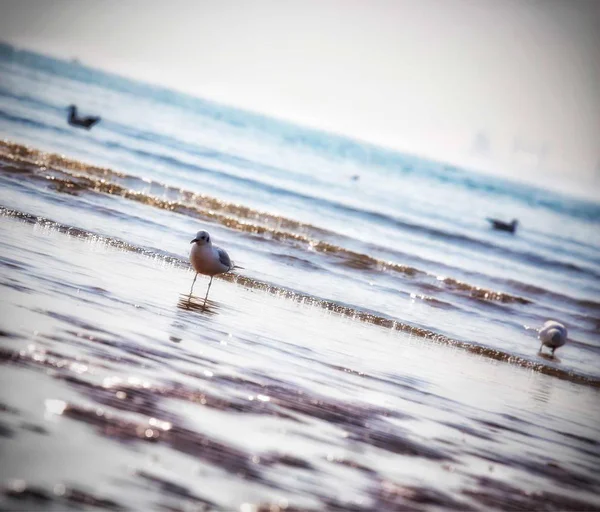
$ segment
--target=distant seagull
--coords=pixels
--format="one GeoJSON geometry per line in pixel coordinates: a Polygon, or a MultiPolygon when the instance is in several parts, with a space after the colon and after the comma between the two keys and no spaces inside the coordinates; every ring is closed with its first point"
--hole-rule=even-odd
{"type": "Polygon", "coordinates": [[[511,233],[515,233],[518,223],[517,219],[514,219],[509,223],[500,220],[489,218],[486,219],[491,223],[493,228],[497,230],[506,231],[511,233]]]}
{"type": "Polygon", "coordinates": [[[567,330],[565,326],[559,322],[550,320],[551,321],[546,321],[538,333],[538,336],[541,341],[540,352],[541,352],[544,345],[550,348],[553,356],[556,349],[564,345],[567,341],[567,330]]]}
{"type": "Polygon", "coordinates": [[[100,121],[100,117],[79,117],[77,114],[77,107],[74,105],[70,105],[68,109],[69,110],[68,123],[73,126],[80,127],[84,128],[89,130],[89,129],[100,121]]]}
{"type": "Polygon", "coordinates": [[[196,273],[192,285],[190,292],[191,297],[198,273],[211,277],[204,301],[204,308],[205,306],[214,275],[225,273],[235,268],[242,268],[234,265],[226,251],[218,247],[212,245],[212,241],[208,232],[202,230],[197,233],[195,237],[190,243],[193,244],[190,253],[190,261],[196,273]]]}

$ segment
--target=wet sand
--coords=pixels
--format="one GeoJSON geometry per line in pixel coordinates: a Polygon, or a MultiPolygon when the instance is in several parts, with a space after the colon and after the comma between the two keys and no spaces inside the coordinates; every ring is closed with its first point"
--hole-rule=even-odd
{"type": "Polygon", "coordinates": [[[214,282],[207,311],[200,306],[206,280],[196,282],[196,297],[187,297],[193,274],[185,265],[171,259],[115,247],[99,238],[64,232],[42,221],[31,222],[5,215],[0,220],[1,334],[0,435],[2,507],[6,509],[89,507],[110,510],[362,510],[456,508],[467,510],[511,509],[600,510],[599,389],[484,356],[410,332],[394,330],[303,301],[221,279],[214,282]]]}

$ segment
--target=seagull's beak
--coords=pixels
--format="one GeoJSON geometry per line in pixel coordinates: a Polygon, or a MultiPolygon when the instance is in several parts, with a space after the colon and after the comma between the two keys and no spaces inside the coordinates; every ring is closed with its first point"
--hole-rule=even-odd
{"type": "Polygon", "coordinates": [[[197,238],[193,238],[195,239],[191,240],[190,244],[197,242],[198,240],[197,238]]]}

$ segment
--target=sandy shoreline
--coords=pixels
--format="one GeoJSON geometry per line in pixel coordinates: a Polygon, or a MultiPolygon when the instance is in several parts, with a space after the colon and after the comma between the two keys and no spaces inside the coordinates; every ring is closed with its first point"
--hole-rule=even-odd
{"type": "Polygon", "coordinates": [[[406,335],[224,281],[215,283],[211,315],[185,305],[191,273],[174,265],[52,230],[2,217],[3,309],[1,420],[3,461],[0,479],[5,482],[4,504],[22,504],[43,500],[56,505],[88,499],[104,500],[100,508],[191,504],[229,511],[245,504],[319,510],[337,507],[365,510],[399,507],[427,508],[432,505],[479,509],[490,505],[568,508],[598,507],[597,438],[598,391],[406,335]]]}

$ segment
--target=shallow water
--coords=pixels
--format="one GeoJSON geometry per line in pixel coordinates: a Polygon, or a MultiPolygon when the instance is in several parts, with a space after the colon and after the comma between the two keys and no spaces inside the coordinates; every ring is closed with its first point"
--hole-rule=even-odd
{"type": "Polygon", "coordinates": [[[598,390],[497,361],[412,335],[361,322],[309,305],[222,280],[214,282],[215,299],[204,312],[199,298],[180,293],[190,285],[191,273],[177,264],[119,248],[90,237],[64,234],[42,223],[2,217],[2,254],[11,254],[14,261],[2,263],[2,458],[1,479],[9,481],[4,504],[19,506],[36,502],[52,507],[63,507],[72,493],[82,492],[111,504],[108,508],[169,508],[206,503],[208,508],[237,509],[244,504],[319,510],[338,507],[366,510],[398,506],[419,509],[434,505],[485,508],[492,502],[504,506],[571,508],[598,506],[599,410],[598,390]]]}
{"type": "Polygon", "coordinates": [[[62,510],[66,507],[112,509],[213,510],[342,509],[357,510],[456,508],[467,509],[600,509],[600,354],[599,205],[394,153],[151,88],[78,66],[0,47],[0,157],[0,480],[3,508],[62,510]],[[207,280],[200,277],[190,298],[189,239],[204,227],[243,269],[214,281],[207,310],[201,304],[207,280]],[[570,341],[553,359],[538,353],[535,328],[548,318],[558,318],[569,326],[570,341]],[[67,126],[62,106],[76,101],[105,117],[90,133],[67,126]],[[489,231],[486,215],[518,216],[523,225],[515,236],[489,231]]]}

